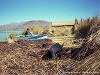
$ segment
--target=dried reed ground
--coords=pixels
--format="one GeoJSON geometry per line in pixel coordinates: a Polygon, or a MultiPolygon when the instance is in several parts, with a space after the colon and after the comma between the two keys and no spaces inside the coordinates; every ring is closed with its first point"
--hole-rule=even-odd
{"type": "Polygon", "coordinates": [[[52,44],[53,44],[51,40],[32,41],[24,40],[20,40],[13,44],[0,43],[0,75],[83,75],[81,74],[86,75],[93,75],[91,74],[99,75],[100,73],[100,50],[98,50],[91,55],[84,59],[85,60],[80,61],[76,61],[72,59],[68,58],[66,52],[70,49],[66,48],[63,48],[62,57],[60,59],[56,58],[53,60],[48,60],[46,61],[41,59],[41,58],[47,51],[52,44]],[[42,48],[41,45],[45,42],[49,43],[49,47],[47,48],[42,48]]]}
{"type": "Polygon", "coordinates": [[[78,54],[79,60],[82,56],[82,60],[78,61],[77,61],[73,59],[68,58],[68,56],[67,51],[73,49],[77,48],[76,44],[72,44],[73,42],[68,43],[68,41],[65,42],[67,42],[66,46],[67,44],[66,48],[63,48],[63,50],[61,58],[59,60],[56,56],[54,60],[50,60],[46,61],[41,59],[41,58],[47,51],[52,44],[53,44],[51,40],[32,41],[24,40],[17,41],[17,42],[13,44],[1,43],[0,44],[0,75],[99,75],[100,73],[100,39],[99,40],[100,34],[100,19],[96,17],[95,18],[84,21],[83,22],[83,24],[81,28],[78,32],[80,32],[78,37],[81,36],[86,40],[81,44],[79,45],[81,46],[80,49],[81,50],[78,54]],[[49,47],[47,48],[42,48],[42,44],[46,42],[49,43],[49,47]],[[84,32],[84,31],[86,31],[85,35],[84,32]],[[87,23],[84,24],[84,22],[85,22],[87,23]],[[89,29],[88,30],[88,31],[85,30],[89,29]],[[84,26],[85,25],[87,26],[84,26]],[[80,34],[81,32],[81,35],[80,34]],[[71,48],[68,48],[69,47],[71,48]]]}

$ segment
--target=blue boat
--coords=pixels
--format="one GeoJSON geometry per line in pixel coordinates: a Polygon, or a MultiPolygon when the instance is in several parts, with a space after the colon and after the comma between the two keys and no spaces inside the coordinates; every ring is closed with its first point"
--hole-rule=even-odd
{"type": "Polygon", "coordinates": [[[46,34],[42,34],[44,35],[34,35],[30,36],[30,35],[25,36],[21,35],[20,36],[16,36],[17,39],[21,39],[30,40],[38,40],[45,39],[49,36],[46,34]]]}

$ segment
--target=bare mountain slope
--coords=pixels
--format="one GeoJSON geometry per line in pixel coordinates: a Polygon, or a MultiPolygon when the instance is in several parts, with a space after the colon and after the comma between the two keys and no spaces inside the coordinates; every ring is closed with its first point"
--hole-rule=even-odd
{"type": "Polygon", "coordinates": [[[19,30],[31,27],[44,27],[42,28],[49,27],[51,24],[51,22],[49,22],[41,20],[36,20],[38,21],[32,20],[34,21],[30,21],[19,23],[12,23],[4,25],[2,25],[0,26],[0,30],[19,30]]]}

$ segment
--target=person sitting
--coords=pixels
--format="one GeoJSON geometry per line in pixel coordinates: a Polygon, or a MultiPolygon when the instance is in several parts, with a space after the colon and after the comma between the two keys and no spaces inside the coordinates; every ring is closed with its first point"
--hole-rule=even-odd
{"type": "Polygon", "coordinates": [[[31,35],[32,37],[32,35],[29,30],[28,27],[27,29],[24,35],[25,35],[26,38],[27,35],[31,35]]]}

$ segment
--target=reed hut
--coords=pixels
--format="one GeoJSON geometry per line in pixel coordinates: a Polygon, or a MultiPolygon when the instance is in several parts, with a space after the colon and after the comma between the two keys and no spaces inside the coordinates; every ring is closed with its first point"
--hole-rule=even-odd
{"type": "Polygon", "coordinates": [[[66,31],[66,33],[71,34],[74,30],[75,26],[75,22],[73,21],[67,21],[63,22],[52,22],[51,27],[50,26],[49,30],[51,33],[55,33],[57,31],[63,31],[61,32],[66,31]]]}

